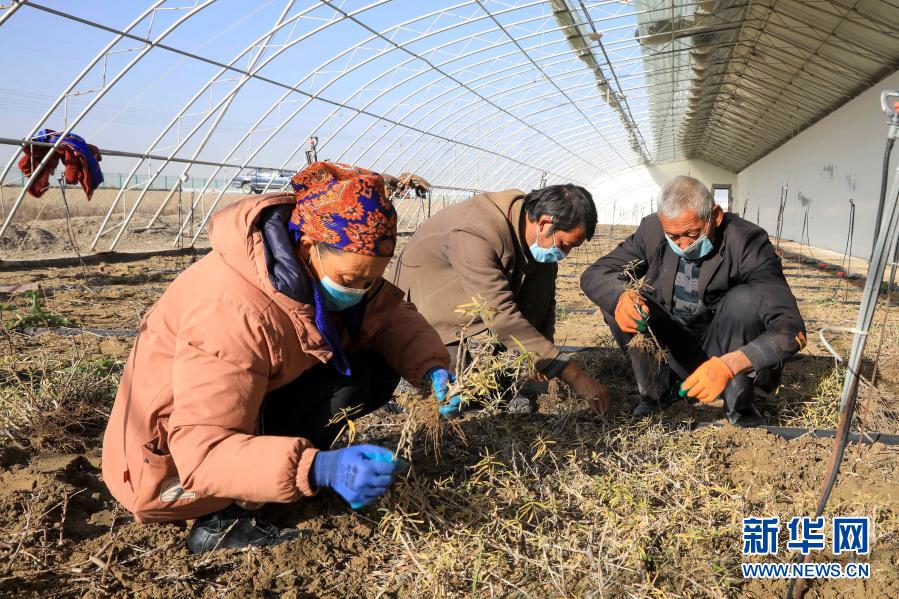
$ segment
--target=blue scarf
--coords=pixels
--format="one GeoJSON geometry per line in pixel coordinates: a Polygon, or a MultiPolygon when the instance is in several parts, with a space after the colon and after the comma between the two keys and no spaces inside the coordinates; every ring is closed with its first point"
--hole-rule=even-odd
{"type": "Polygon", "coordinates": [[[351,371],[347,356],[342,346],[340,336],[330,316],[330,312],[325,309],[320,284],[314,277],[309,276],[314,304],[316,326],[332,353],[332,363],[339,373],[344,376],[351,376],[351,371]]]}
{"type": "MultiPolygon", "coordinates": [[[[341,343],[341,337],[324,305],[321,289],[318,282],[298,260],[285,223],[290,215],[290,209],[277,206],[263,211],[260,217],[259,227],[263,236],[266,264],[271,282],[275,288],[297,302],[308,304],[310,292],[315,314],[315,324],[332,354],[332,363],[341,375],[350,376],[351,372],[348,359],[341,343]]],[[[352,337],[354,329],[352,325],[355,321],[352,317],[356,314],[352,308],[341,314],[351,323],[348,329],[352,337]]]]}

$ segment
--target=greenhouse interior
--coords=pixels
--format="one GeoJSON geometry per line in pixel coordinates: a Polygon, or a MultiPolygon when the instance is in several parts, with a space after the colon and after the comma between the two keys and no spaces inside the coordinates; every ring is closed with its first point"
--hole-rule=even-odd
{"type": "Polygon", "coordinates": [[[0,43],[8,75],[0,96],[0,597],[289,597],[899,597],[899,353],[899,151],[899,4],[889,0],[264,0],[0,1],[0,43]]]}

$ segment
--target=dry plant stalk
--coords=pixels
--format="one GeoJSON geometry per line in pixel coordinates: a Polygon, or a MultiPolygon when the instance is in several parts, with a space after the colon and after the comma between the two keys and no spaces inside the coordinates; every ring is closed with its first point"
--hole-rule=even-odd
{"type": "Polygon", "coordinates": [[[331,445],[332,448],[342,436],[344,432],[347,432],[347,445],[353,445],[357,430],[354,420],[350,417],[357,415],[363,408],[362,404],[355,406],[349,406],[340,410],[328,421],[327,426],[330,426],[342,423],[341,427],[339,431],[331,445]]]}
{"type": "MultiPolygon", "coordinates": [[[[449,386],[448,397],[461,396],[463,405],[483,404],[485,414],[496,410],[507,393],[516,394],[535,370],[534,356],[525,349],[518,340],[514,340],[518,347],[515,351],[495,351],[500,344],[498,338],[489,330],[482,342],[472,344],[467,333],[474,323],[481,319],[490,328],[496,310],[490,307],[482,297],[472,298],[472,302],[458,306],[456,312],[466,317],[459,334],[458,359],[455,370],[456,382],[449,386]],[[472,360],[466,364],[461,357],[471,354],[472,360]]],[[[411,461],[413,440],[418,431],[423,431],[427,447],[431,449],[439,462],[440,455],[440,438],[445,426],[449,427],[464,443],[464,436],[458,422],[440,417],[437,401],[423,401],[424,392],[417,397],[399,401],[407,415],[401,429],[395,456],[411,461]]]]}
{"type": "Polygon", "coordinates": [[[485,413],[494,413],[506,398],[514,396],[536,372],[535,356],[516,339],[512,338],[517,347],[498,351],[503,345],[492,331],[492,319],[497,310],[489,306],[482,297],[473,298],[471,303],[460,305],[455,311],[467,317],[467,322],[461,327],[456,370],[456,382],[450,387],[449,396],[458,395],[462,398],[462,405],[482,405],[485,413]],[[468,329],[480,319],[488,326],[488,331],[482,340],[472,343],[468,336],[468,329]],[[464,358],[471,355],[470,362],[464,358]]]}
{"type": "MultiPolygon", "coordinates": [[[[440,439],[443,423],[438,410],[437,401],[429,401],[422,393],[415,397],[402,399],[398,402],[405,411],[406,417],[401,428],[394,457],[403,459],[411,463],[413,442],[415,435],[420,431],[424,431],[425,447],[430,448],[438,462],[440,455],[440,439]]],[[[461,437],[462,432],[457,423],[450,421],[445,422],[461,437]]]]}
{"type": "MultiPolygon", "coordinates": [[[[647,321],[646,332],[636,332],[628,344],[628,347],[653,357],[658,369],[666,359],[666,354],[647,321]]],[[[640,267],[644,264],[644,260],[634,259],[625,264],[623,271],[626,280],[623,286],[626,291],[634,291],[642,297],[645,290],[652,290],[651,286],[647,283],[644,276],[638,277],[637,273],[640,267]]]]}

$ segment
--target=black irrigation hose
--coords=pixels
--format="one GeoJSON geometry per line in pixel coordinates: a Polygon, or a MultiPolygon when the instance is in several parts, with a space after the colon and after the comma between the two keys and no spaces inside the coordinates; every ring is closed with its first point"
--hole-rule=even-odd
{"type": "MultiPolygon", "coordinates": [[[[828,462],[828,468],[820,494],[816,508],[815,518],[821,518],[836,481],[846,446],[851,435],[850,430],[857,400],[859,378],[856,377],[844,406],[840,414],[840,418],[834,436],[835,441],[828,462]]],[[[789,599],[800,599],[805,593],[807,581],[803,579],[791,579],[785,596],[789,599]]],[[[811,553],[799,558],[799,563],[806,563],[813,557],[811,553]]]]}
{"type": "MultiPolygon", "coordinates": [[[[831,439],[836,437],[839,429],[816,429],[801,427],[793,427],[771,426],[764,425],[750,428],[762,429],[786,440],[791,440],[806,436],[824,439],[831,439]]],[[[899,446],[899,434],[875,432],[859,433],[850,432],[848,438],[850,442],[867,444],[880,443],[890,446],[899,446]]],[[[724,426],[718,423],[700,423],[694,429],[698,429],[711,427],[719,428],[724,426]]]]}
{"type": "MultiPolygon", "coordinates": [[[[744,427],[744,430],[763,430],[788,441],[807,436],[814,438],[825,439],[835,438],[839,433],[839,429],[817,429],[801,427],[790,427],[761,425],[763,426],[744,427]]],[[[850,442],[869,444],[879,443],[889,446],[899,446],[899,434],[875,432],[860,433],[849,433],[850,442]]],[[[675,429],[687,432],[708,428],[723,429],[726,425],[719,422],[703,422],[699,423],[677,423],[675,429]]],[[[538,413],[518,414],[514,416],[524,416],[536,420],[548,420],[559,419],[558,415],[538,413]]],[[[572,419],[579,423],[599,425],[604,421],[590,416],[575,415],[572,419]]]]}
{"type": "Polygon", "coordinates": [[[876,241],[879,234],[883,212],[885,205],[890,158],[894,143],[894,138],[890,137],[886,141],[882,170],[881,187],[875,223],[874,233],[872,239],[872,249],[871,256],[873,256],[876,241]]]}

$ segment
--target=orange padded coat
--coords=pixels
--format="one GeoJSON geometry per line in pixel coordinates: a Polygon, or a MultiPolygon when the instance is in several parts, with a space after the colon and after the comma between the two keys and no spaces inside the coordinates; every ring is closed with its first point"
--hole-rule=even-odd
{"type": "MultiPolygon", "coordinates": [[[[114,496],[142,522],[190,519],[215,511],[237,500],[249,502],[291,502],[311,493],[308,473],[317,450],[304,438],[257,435],[257,420],[265,394],[290,382],[313,365],[330,360],[331,352],[314,324],[314,308],[276,291],[267,274],[262,235],[257,226],[261,211],[269,206],[294,204],[293,195],[278,193],[244,198],[216,214],[210,229],[212,252],[180,274],[142,320],[136,341],[125,369],[104,437],[102,467],[104,481],[114,496]]],[[[449,356],[438,335],[395,286],[382,280],[371,288],[359,336],[345,345],[349,351],[367,346],[377,352],[401,375],[416,386],[430,367],[449,365],[449,356]]]]}

